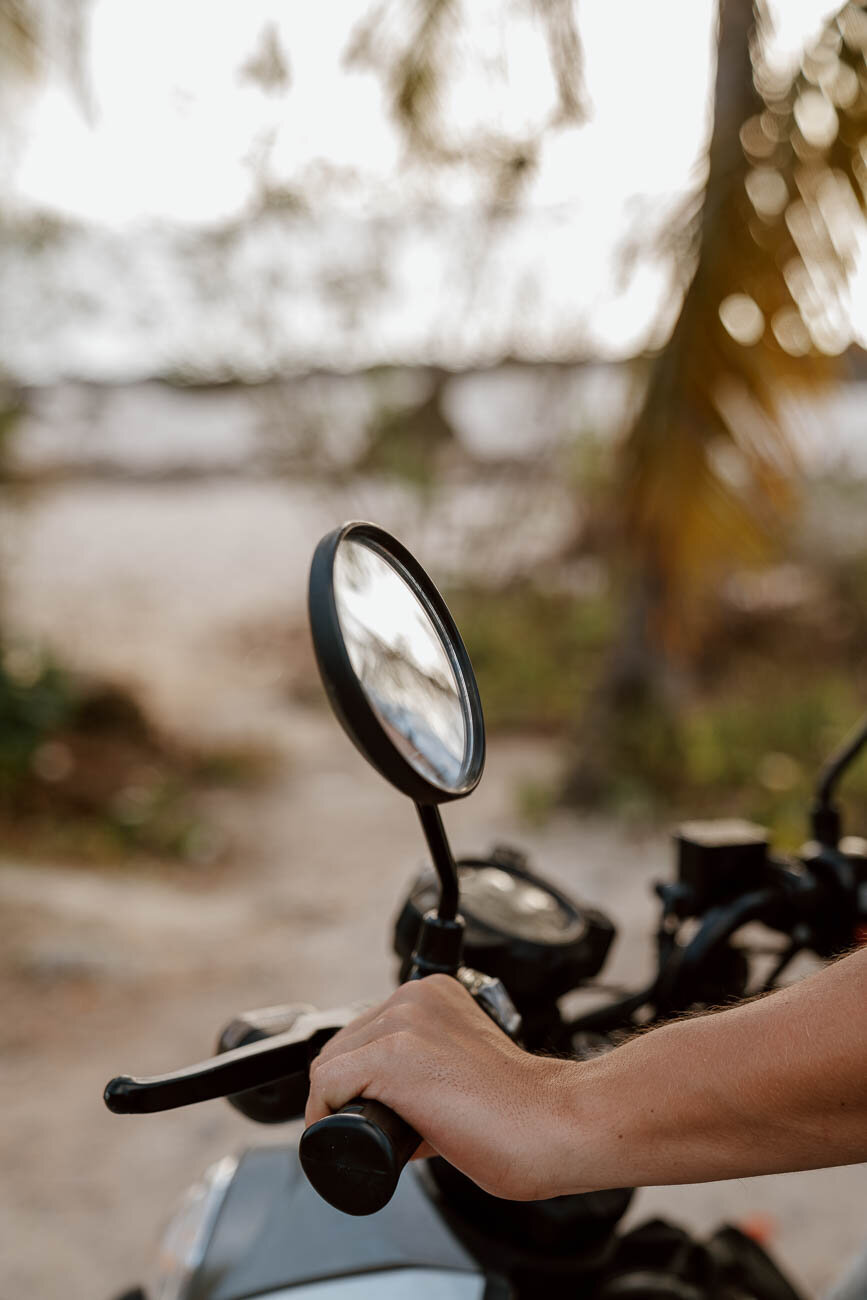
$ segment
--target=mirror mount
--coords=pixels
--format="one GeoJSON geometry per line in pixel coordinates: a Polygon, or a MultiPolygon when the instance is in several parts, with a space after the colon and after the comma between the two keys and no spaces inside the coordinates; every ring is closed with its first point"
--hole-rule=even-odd
{"type": "Polygon", "coordinates": [[[434,909],[423,915],[410,962],[408,980],[414,980],[433,974],[456,975],[462,964],[464,931],[464,920],[459,916],[452,920],[447,920],[440,917],[434,909]]]}
{"type": "Polygon", "coordinates": [[[426,805],[417,803],[416,808],[440,883],[440,896],[437,912],[438,917],[444,921],[454,921],[457,916],[459,891],[456,866],[437,805],[426,805]]]}
{"type": "Polygon", "coordinates": [[[437,805],[415,804],[440,883],[440,897],[437,909],[429,911],[423,916],[410,962],[409,980],[436,973],[455,975],[462,962],[464,922],[458,913],[459,887],[456,867],[437,805]]]}

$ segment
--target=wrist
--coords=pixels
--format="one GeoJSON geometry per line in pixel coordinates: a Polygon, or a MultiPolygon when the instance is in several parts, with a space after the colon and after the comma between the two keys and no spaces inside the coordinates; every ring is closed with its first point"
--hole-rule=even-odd
{"type": "Polygon", "coordinates": [[[551,1189],[546,1195],[567,1195],[633,1185],[633,1173],[628,1166],[632,1141],[626,1124],[631,1108],[618,1107],[614,1101],[610,1064],[606,1056],[587,1061],[553,1060],[546,1062],[550,1069],[547,1087],[549,1102],[546,1177],[551,1189]]]}
{"type": "Polygon", "coordinates": [[[534,1058],[543,1067],[537,1094],[543,1113],[543,1133],[538,1165],[546,1189],[537,1193],[539,1197],[549,1197],[597,1190],[601,1186],[595,1166],[598,1155],[598,1145],[595,1152],[593,1138],[598,1125],[592,1117],[597,1093],[592,1062],[546,1058],[534,1058]]]}

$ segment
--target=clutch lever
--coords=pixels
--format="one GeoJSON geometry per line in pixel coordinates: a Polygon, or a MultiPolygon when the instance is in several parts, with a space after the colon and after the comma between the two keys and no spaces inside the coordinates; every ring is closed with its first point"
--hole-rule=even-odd
{"type": "Polygon", "coordinates": [[[189,1067],[161,1075],[140,1078],[124,1075],[113,1078],[104,1089],[104,1101],[109,1110],[117,1114],[149,1114],[243,1093],[274,1084],[295,1075],[306,1096],[310,1064],[328,1040],[360,1013],[364,1006],[356,1004],[322,1012],[309,1009],[302,1010],[290,1028],[231,1049],[189,1067]]]}

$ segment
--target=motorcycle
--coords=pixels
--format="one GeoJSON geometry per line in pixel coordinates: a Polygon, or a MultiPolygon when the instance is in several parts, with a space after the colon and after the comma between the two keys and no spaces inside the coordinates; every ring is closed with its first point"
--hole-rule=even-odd
{"type": "MultiPolygon", "coordinates": [[[[393,928],[401,982],[441,972],[459,980],[501,1030],[530,1051],[585,1057],[611,1049],[625,1034],[695,1009],[714,1007],[775,986],[796,955],[806,950],[826,960],[856,943],[867,920],[867,842],[843,837],[835,786],[867,741],[864,723],[822,772],[811,814],[811,839],[797,859],[775,857],[764,829],[737,821],[687,823],[676,832],[677,877],[656,886],[660,907],[653,981],[578,1014],[566,1014],[567,993],[596,988],[616,934],[612,920],[551,885],[512,847],[455,861],[439,806],[472,793],[483,774],[485,739],[480,697],[467,652],[442,596],[413,555],[386,531],[369,523],[349,523],[322,538],[312,559],[308,609],[317,663],[332,709],[361,754],[415,805],[432,863],[414,880],[393,928]],[[733,942],[745,925],[757,922],[782,940],[769,971],[755,983],[763,951],[733,942]]],[[[441,1158],[408,1163],[420,1138],[401,1118],[376,1101],[358,1098],[284,1142],[221,1159],[189,1193],[166,1231],[153,1284],[118,1300],[344,1300],[413,1296],[417,1300],[523,1300],[530,1296],[691,1300],[799,1300],[795,1290],[763,1249],[731,1224],[701,1242],[678,1226],[656,1219],[625,1232],[619,1226],[635,1192],[627,1188],[516,1203],[490,1196],[441,1158]]],[[[304,1004],[246,1012],[223,1028],[213,1059],[150,1079],[116,1076],[105,1088],[105,1103],[117,1114],[149,1114],[223,1096],[248,1119],[268,1125],[303,1119],[311,1063],[327,1040],[360,1011],[358,1004],[323,1012],[304,1004]]]]}

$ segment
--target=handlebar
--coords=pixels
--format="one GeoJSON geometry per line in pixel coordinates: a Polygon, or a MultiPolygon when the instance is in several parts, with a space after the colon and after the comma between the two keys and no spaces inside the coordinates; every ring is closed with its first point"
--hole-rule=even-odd
{"type": "MultiPolygon", "coordinates": [[[[663,1019],[702,1003],[710,1005],[744,995],[748,971],[742,951],[729,943],[734,932],[749,920],[759,920],[792,940],[763,987],[771,988],[785,965],[803,948],[827,958],[851,945],[866,914],[867,854],[813,844],[797,864],[765,856],[752,872],[715,871],[708,886],[693,860],[677,884],[656,886],[663,905],[656,976],[648,987],[570,1020],[559,1019],[559,1036],[550,1040],[557,1050],[568,1050],[576,1032],[602,1034],[631,1026],[642,1007],[663,1019]],[[701,923],[685,947],[678,942],[680,923],[694,917],[701,923]]],[[[360,1004],[322,1013],[297,1005],[249,1013],[223,1030],[217,1056],[183,1070],[146,1078],[118,1076],[104,1089],[107,1108],[120,1115],[153,1113],[223,1096],[255,1122],[275,1123],[302,1116],[307,1096],[310,1064],[328,1040],[361,1011],[360,1004]]],[[[420,1144],[419,1133],[382,1103],[361,1097],[306,1129],[299,1145],[300,1162],[312,1186],[333,1206],[351,1215],[367,1215],[380,1209],[391,1199],[402,1171],[420,1144]]],[[[501,982],[455,963],[463,922],[442,920],[429,913],[423,922],[430,952],[421,941],[413,956],[415,977],[438,970],[456,977],[502,1029],[516,1039],[522,1022],[501,982]]]]}
{"type": "Polygon", "coordinates": [[[338,1210],[356,1216],[367,1215],[382,1209],[392,1197],[403,1169],[421,1142],[419,1134],[398,1115],[382,1103],[364,1098],[355,1098],[336,1112],[323,1118],[306,1129],[299,1142],[299,1159],[306,1176],[319,1195],[338,1210]]]}

